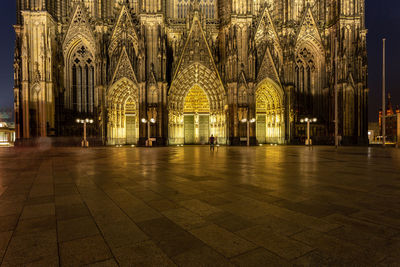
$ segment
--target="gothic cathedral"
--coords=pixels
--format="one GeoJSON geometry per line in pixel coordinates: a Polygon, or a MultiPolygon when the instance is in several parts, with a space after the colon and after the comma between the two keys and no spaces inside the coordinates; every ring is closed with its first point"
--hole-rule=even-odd
{"type": "Polygon", "coordinates": [[[311,127],[311,135],[315,143],[328,144],[333,142],[334,128],[335,87],[338,91],[339,131],[343,144],[362,144],[367,142],[367,57],[364,0],[17,0],[17,12],[14,87],[17,139],[26,140],[42,137],[70,138],[82,136],[82,127],[75,120],[90,118],[94,123],[88,126],[89,137],[101,145],[143,145],[149,137],[158,145],[206,144],[209,136],[214,135],[220,144],[239,145],[249,137],[251,144],[298,144],[304,141],[307,126],[303,122],[305,118],[316,118],[311,127]]]}

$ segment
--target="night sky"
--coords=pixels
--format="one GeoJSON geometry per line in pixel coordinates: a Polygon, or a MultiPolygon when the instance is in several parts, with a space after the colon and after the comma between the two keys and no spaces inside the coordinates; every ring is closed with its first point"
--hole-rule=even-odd
{"type": "MultiPolygon", "coordinates": [[[[382,38],[387,37],[387,92],[392,94],[393,104],[400,104],[400,18],[399,14],[400,10],[400,1],[396,0],[386,0],[382,1],[372,0],[366,0],[366,17],[368,32],[369,75],[369,86],[370,90],[369,107],[369,121],[377,121],[377,111],[381,105],[382,49],[382,38]]],[[[15,24],[15,0],[6,0],[2,2],[0,13],[0,35],[2,40],[0,43],[0,107],[12,107],[13,101],[13,64],[14,42],[14,31],[11,25],[15,24]]]]}

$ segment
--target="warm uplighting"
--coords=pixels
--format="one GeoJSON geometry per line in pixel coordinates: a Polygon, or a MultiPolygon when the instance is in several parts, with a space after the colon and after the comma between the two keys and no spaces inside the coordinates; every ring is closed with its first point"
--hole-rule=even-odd
{"type": "Polygon", "coordinates": [[[141,121],[143,123],[147,123],[147,120],[144,118],[142,118],[141,121]]]}
{"type": "Polygon", "coordinates": [[[154,124],[155,122],[156,124],[156,119],[152,118],[151,117],[150,122],[154,124]]]}

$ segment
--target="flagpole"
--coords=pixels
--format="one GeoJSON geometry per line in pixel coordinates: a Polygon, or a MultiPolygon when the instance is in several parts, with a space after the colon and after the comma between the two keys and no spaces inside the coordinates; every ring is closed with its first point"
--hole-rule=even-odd
{"type": "Polygon", "coordinates": [[[383,38],[383,59],[382,78],[382,125],[383,147],[385,147],[386,143],[386,71],[385,67],[386,47],[386,38],[383,38]]]}

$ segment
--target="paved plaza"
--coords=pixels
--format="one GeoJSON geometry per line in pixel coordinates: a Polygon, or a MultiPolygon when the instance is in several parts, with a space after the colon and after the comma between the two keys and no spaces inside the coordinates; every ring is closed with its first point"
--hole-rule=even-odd
{"type": "Polygon", "coordinates": [[[341,148],[337,151],[331,147],[316,147],[312,150],[302,147],[281,146],[245,147],[222,147],[213,153],[206,147],[187,146],[160,148],[93,148],[89,149],[71,148],[38,149],[30,148],[0,148],[0,260],[1,266],[263,266],[400,266],[400,151],[392,148],[341,148]]]}

